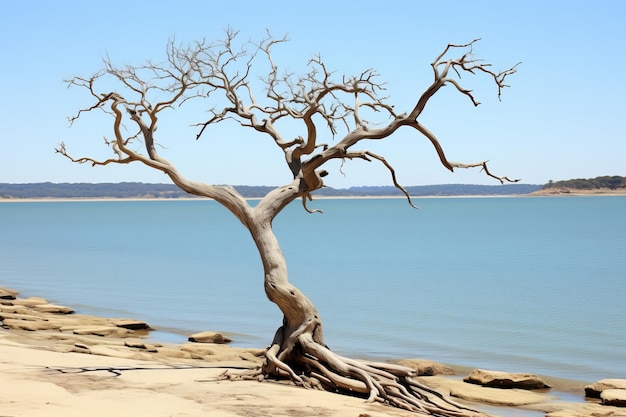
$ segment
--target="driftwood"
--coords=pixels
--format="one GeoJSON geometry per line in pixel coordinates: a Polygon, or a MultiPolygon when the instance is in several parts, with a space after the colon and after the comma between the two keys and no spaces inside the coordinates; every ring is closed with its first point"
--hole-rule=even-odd
{"type": "MultiPolygon", "coordinates": [[[[431,64],[434,79],[408,111],[400,113],[379,94],[385,90],[375,71],[369,69],[356,76],[345,76],[337,81],[318,55],[309,60],[309,73],[300,77],[280,73],[272,57],[272,48],[286,40],[268,36],[256,44],[246,43],[236,48],[237,32],[228,30],[222,42],[209,44],[203,41],[181,48],[169,42],[166,64],[149,63],[134,67],[116,67],[107,59],[104,69],[90,77],[76,77],[68,81],[69,86],[86,89],[92,95],[93,103],[77,112],[69,121],[74,124],[85,112],[102,111],[112,117],[114,138],[104,140],[113,153],[109,160],[71,156],[62,142],[56,151],[76,163],[87,163],[98,166],[138,162],[163,172],[178,186],[187,193],[214,199],[232,212],[250,232],[262,259],[266,296],[282,310],[284,319],[266,353],[265,366],[256,370],[228,378],[287,378],[302,386],[352,394],[424,414],[454,416],[476,414],[470,410],[445,400],[442,396],[412,380],[413,371],[409,368],[381,363],[365,363],[339,356],[327,347],[322,332],[322,322],[316,308],[308,298],[289,282],[286,261],[272,229],[272,221],[292,200],[301,199],[305,209],[312,192],[323,187],[324,165],[333,160],[344,162],[357,159],[382,164],[387,170],[394,185],[402,191],[412,206],[410,197],[398,180],[393,166],[382,156],[367,150],[355,150],[355,145],[391,137],[402,127],[412,128],[415,133],[431,143],[442,165],[448,169],[477,167],[500,182],[517,181],[490,173],[486,161],[463,163],[448,160],[435,134],[418,120],[433,96],[444,86],[451,86],[477,106],[478,102],[471,91],[460,85],[460,74],[484,75],[492,79],[496,86],[498,97],[506,86],[506,78],[517,70],[515,66],[502,72],[493,72],[488,64],[473,58],[472,49],[478,40],[465,44],[449,44],[431,64]],[[189,101],[207,100],[223,104],[209,108],[209,117],[197,123],[199,139],[208,134],[212,125],[230,119],[267,137],[284,154],[285,166],[293,176],[292,181],[271,191],[253,207],[232,188],[193,181],[183,176],[173,164],[159,155],[155,133],[161,111],[185,106],[189,101]],[[277,124],[284,119],[302,124],[303,135],[295,138],[283,138],[277,124]],[[253,64],[261,59],[270,69],[261,82],[262,89],[254,89],[253,64]],[[337,139],[332,144],[320,143],[318,137],[320,128],[337,139]],[[120,87],[115,91],[100,91],[111,86],[111,80],[120,87]],[[254,91],[262,91],[258,98],[254,91]]],[[[303,250],[314,252],[303,239],[303,250]]]]}

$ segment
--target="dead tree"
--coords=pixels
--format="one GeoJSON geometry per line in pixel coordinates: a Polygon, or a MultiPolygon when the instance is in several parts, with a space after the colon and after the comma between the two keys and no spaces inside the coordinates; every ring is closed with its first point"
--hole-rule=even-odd
{"type": "Polygon", "coordinates": [[[179,187],[188,193],[213,199],[229,209],[250,232],[263,262],[265,295],[284,313],[283,321],[266,352],[265,364],[252,375],[241,375],[237,377],[270,377],[291,379],[297,385],[362,396],[368,399],[424,414],[447,416],[474,415],[472,411],[450,402],[413,380],[414,370],[394,365],[359,361],[340,356],[327,347],[322,330],[322,321],[313,303],[288,280],[287,264],[272,228],[272,221],[291,201],[301,199],[305,209],[313,191],[323,188],[324,165],[331,160],[360,160],[382,164],[388,170],[391,180],[412,205],[409,194],[397,180],[393,166],[382,156],[367,150],[354,150],[355,145],[391,137],[402,127],[413,129],[418,137],[423,137],[431,143],[442,165],[448,169],[477,167],[501,183],[510,179],[493,175],[488,169],[486,161],[469,164],[449,161],[436,136],[418,120],[430,100],[443,86],[451,86],[477,106],[478,102],[471,91],[463,88],[460,83],[461,74],[483,75],[492,79],[500,96],[507,77],[515,72],[515,66],[503,72],[492,72],[490,65],[473,58],[472,49],[477,40],[461,45],[449,44],[431,64],[434,79],[409,110],[401,114],[380,95],[384,88],[375,71],[369,69],[356,76],[345,76],[337,79],[318,55],[308,61],[308,72],[303,76],[280,72],[273,59],[272,49],[287,40],[268,35],[258,43],[244,42],[237,45],[237,31],[226,30],[223,41],[209,43],[203,40],[182,48],[171,42],[167,45],[167,60],[161,64],[150,62],[140,66],[115,66],[106,58],[102,70],[89,77],[76,77],[67,81],[69,86],[87,89],[93,101],[69,119],[72,124],[87,112],[101,111],[112,118],[114,137],[104,140],[112,152],[111,158],[72,157],[63,143],[55,150],[74,162],[98,165],[141,163],[163,172],[179,187]],[[192,101],[208,102],[209,116],[197,123],[197,139],[209,134],[211,126],[228,120],[255,131],[272,141],[284,155],[290,182],[272,190],[253,207],[232,187],[192,181],[158,153],[156,131],[161,112],[185,106],[192,101]],[[302,135],[288,138],[281,136],[279,125],[282,120],[301,122],[302,135]],[[253,64],[268,66],[264,78],[253,76],[253,64]],[[113,84],[117,90],[101,90],[113,84]]]}

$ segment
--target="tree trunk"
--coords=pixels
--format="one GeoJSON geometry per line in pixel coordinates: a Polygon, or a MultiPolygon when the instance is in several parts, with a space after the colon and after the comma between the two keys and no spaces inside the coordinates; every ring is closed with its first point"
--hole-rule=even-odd
{"type": "Polygon", "coordinates": [[[452,402],[440,394],[410,379],[416,373],[412,369],[391,364],[360,361],[342,357],[331,351],[324,342],[321,319],[315,306],[305,295],[289,282],[286,261],[272,229],[272,216],[264,216],[260,212],[248,219],[247,226],[258,248],[264,268],[264,286],[267,297],[279,307],[283,314],[283,323],[276,332],[271,345],[266,352],[266,359],[262,368],[248,374],[228,376],[232,378],[256,378],[273,377],[286,378],[301,386],[365,397],[370,401],[378,401],[422,414],[447,417],[478,416],[482,414],[452,402]]]}
{"type": "Polygon", "coordinates": [[[270,351],[275,352],[279,363],[274,365],[268,363],[269,367],[273,366],[278,369],[265,369],[270,373],[286,371],[292,376],[283,363],[290,365],[297,362],[301,351],[293,352],[299,345],[299,337],[307,333],[313,342],[325,347],[322,330],[322,324],[317,310],[313,304],[304,294],[288,281],[288,276],[286,260],[275,236],[270,221],[261,219],[253,222],[249,229],[258,248],[262,260],[264,271],[264,288],[268,299],[276,304],[283,314],[283,323],[276,333],[270,351]]]}

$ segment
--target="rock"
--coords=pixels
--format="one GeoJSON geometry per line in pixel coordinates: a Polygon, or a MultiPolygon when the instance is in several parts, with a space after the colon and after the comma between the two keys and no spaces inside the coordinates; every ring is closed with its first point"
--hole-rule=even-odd
{"type": "Polygon", "coordinates": [[[34,321],[46,321],[44,318],[37,316],[31,314],[27,311],[23,313],[9,313],[2,311],[0,311],[0,318],[5,319],[19,320],[34,321]]]}
{"type": "Polygon", "coordinates": [[[8,288],[2,287],[0,287],[0,299],[9,300],[15,300],[18,293],[17,291],[8,288]]]}
{"type": "Polygon", "coordinates": [[[224,345],[217,344],[185,343],[179,346],[180,351],[188,354],[191,359],[197,359],[206,362],[220,362],[239,361],[243,360],[258,363],[260,364],[258,349],[245,349],[232,347],[224,345]]]}
{"type": "MultiPolygon", "coordinates": [[[[121,337],[129,334],[129,330],[111,326],[80,326],[70,329],[74,334],[81,335],[111,336],[116,337],[121,337]]],[[[60,330],[64,330],[63,328],[60,330]]]]}
{"type": "Polygon", "coordinates": [[[68,307],[51,304],[42,304],[33,306],[33,309],[40,312],[55,314],[73,314],[74,310],[68,307]]]}
{"type": "Polygon", "coordinates": [[[205,356],[212,356],[216,354],[214,349],[205,345],[194,343],[188,343],[186,344],[182,344],[180,347],[181,350],[190,353],[192,359],[204,359],[205,356]]]}
{"type": "Polygon", "coordinates": [[[486,387],[473,384],[469,384],[455,379],[436,376],[424,376],[416,378],[419,382],[439,392],[464,400],[483,403],[500,406],[514,406],[512,407],[526,406],[532,404],[539,404],[547,402],[553,399],[551,396],[544,394],[531,392],[521,389],[512,389],[504,391],[502,389],[486,387]]]}
{"type": "Polygon", "coordinates": [[[476,369],[464,379],[465,382],[490,387],[507,389],[516,388],[529,390],[550,388],[541,378],[533,374],[514,373],[476,369]]]}
{"type": "Polygon", "coordinates": [[[122,358],[129,359],[138,359],[143,360],[150,359],[150,357],[143,354],[130,351],[126,350],[120,350],[113,347],[105,346],[101,345],[89,346],[89,352],[94,355],[122,358]]]}
{"type": "Polygon", "coordinates": [[[58,328],[56,324],[43,320],[24,320],[8,319],[4,319],[2,324],[6,327],[10,329],[24,330],[28,331],[49,330],[57,330],[58,328]]]}
{"type": "Polygon", "coordinates": [[[146,347],[144,343],[140,339],[134,338],[128,338],[124,340],[124,345],[128,347],[139,349],[145,349],[146,347]]]}
{"type": "Polygon", "coordinates": [[[601,394],[604,390],[613,389],[619,389],[626,390],[626,379],[603,379],[598,381],[593,384],[585,386],[585,393],[586,397],[595,398],[601,398],[601,394]]]}
{"type": "Polygon", "coordinates": [[[626,414],[619,413],[619,409],[596,403],[589,402],[581,403],[569,402],[553,401],[547,403],[525,406],[524,408],[545,413],[545,417],[622,417],[626,414]]]}
{"type": "Polygon", "coordinates": [[[31,308],[37,305],[48,304],[48,302],[46,299],[39,297],[30,297],[26,299],[16,299],[11,301],[15,305],[20,305],[31,308]]]}
{"type": "Polygon", "coordinates": [[[607,405],[621,407],[626,407],[626,389],[606,389],[601,392],[600,396],[602,400],[602,405],[607,405]]]}
{"type": "Polygon", "coordinates": [[[191,335],[188,339],[190,342],[203,343],[208,343],[221,344],[230,343],[232,340],[226,337],[219,333],[207,331],[206,332],[202,332],[191,335]]]}
{"type": "Polygon", "coordinates": [[[113,325],[123,328],[133,330],[147,330],[151,329],[149,325],[145,322],[133,319],[117,319],[113,321],[113,325]]]}
{"type": "Polygon", "coordinates": [[[15,305],[12,303],[0,303],[0,314],[5,313],[23,314],[27,314],[29,310],[27,307],[19,305],[15,305]]]}
{"type": "Polygon", "coordinates": [[[449,375],[454,375],[455,373],[454,369],[446,365],[429,360],[425,359],[402,359],[392,361],[392,363],[403,366],[413,369],[417,372],[417,376],[449,375]]]}
{"type": "Polygon", "coordinates": [[[154,345],[149,344],[145,344],[141,339],[135,338],[126,338],[124,341],[124,345],[131,348],[143,350],[154,353],[159,351],[157,349],[154,345]]]}
{"type": "Polygon", "coordinates": [[[161,347],[156,355],[157,358],[166,359],[191,359],[191,353],[177,348],[161,347]]]}
{"type": "Polygon", "coordinates": [[[146,344],[144,348],[145,351],[152,353],[157,353],[158,351],[157,347],[154,345],[150,344],[146,344]]]}

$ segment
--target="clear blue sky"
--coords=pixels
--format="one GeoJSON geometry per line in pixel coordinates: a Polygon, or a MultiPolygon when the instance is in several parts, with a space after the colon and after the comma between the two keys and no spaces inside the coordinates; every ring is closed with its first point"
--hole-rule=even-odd
{"type": "MultiPolygon", "coordinates": [[[[91,105],[80,90],[67,88],[62,81],[75,75],[90,75],[101,68],[106,53],[117,64],[142,64],[146,58],[161,62],[167,41],[174,36],[180,43],[221,38],[225,27],[240,29],[243,37],[260,38],[267,27],[277,37],[287,33],[291,41],[280,49],[279,67],[303,73],[307,59],[317,52],[336,73],[355,74],[366,68],[375,68],[386,82],[391,103],[407,110],[433,78],[429,64],[447,43],[463,43],[482,37],[474,52],[500,70],[523,61],[498,103],[493,85],[476,83],[475,94],[483,104],[477,108],[450,88],[432,102],[422,121],[438,136],[451,160],[469,162],[489,159],[493,173],[519,178],[525,183],[542,184],[552,180],[626,174],[626,86],[622,73],[626,67],[626,1],[458,1],[354,2],[322,1],[304,3],[277,1],[224,2],[190,1],[167,5],[139,0],[98,2],[72,1],[45,2],[25,0],[0,4],[0,33],[3,43],[0,77],[2,85],[0,105],[0,182],[114,182],[123,181],[168,182],[164,175],[141,166],[97,167],[77,165],[54,153],[54,147],[63,140],[76,156],[107,155],[101,138],[110,131],[85,121],[69,129],[67,118],[82,106],[91,105]]],[[[280,162],[279,152],[266,138],[234,127],[226,139],[207,137],[196,143],[193,129],[159,126],[164,152],[189,178],[215,183],[275,185],[289,182],[289,171],[280,162]],[[270,165],[258,161],[267,154],[270,165]]],[[[452,174],[438,164],[436,156],[425,140],[408,129],[372,148],[396,167],[399,181],[405,185],[456,183],[496,184],[477,171],[462,171],[452,174]]],[[[333,165],[326,184],[337,187],[392,184],[382,167],[355,160],[342,168],[333,165]]],[[[474,80],[464,77],[471,87],[474,80]]]]}

